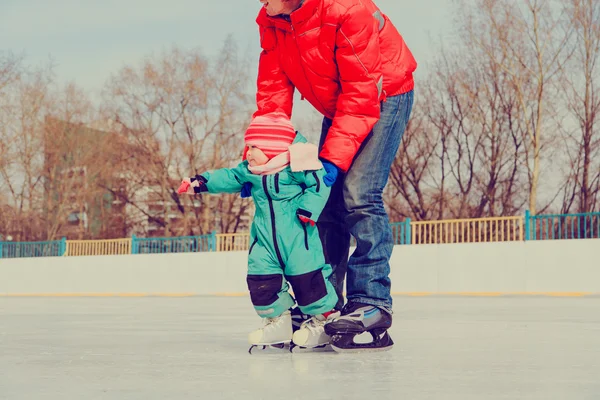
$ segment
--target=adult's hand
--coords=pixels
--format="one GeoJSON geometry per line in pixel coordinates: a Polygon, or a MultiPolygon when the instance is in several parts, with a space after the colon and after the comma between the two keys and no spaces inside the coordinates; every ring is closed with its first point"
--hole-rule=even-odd
{"type": "Polygon", "coordinates": [[[337,179],[338,175],[339,172],[337,167],[333,164],[326,160],[321,159],[321,161],[324,168],[326,172],[326,174],[323,179],[326,186],[330,187],[334,184],[337,179]]]}
{"type": "Polygon", "coordinates": [[[242,198],[246,198],[251,197],[251,191],[252,185],[250,182],[246,182],[242,187],[241,192],[241,196],[242,198]]]}

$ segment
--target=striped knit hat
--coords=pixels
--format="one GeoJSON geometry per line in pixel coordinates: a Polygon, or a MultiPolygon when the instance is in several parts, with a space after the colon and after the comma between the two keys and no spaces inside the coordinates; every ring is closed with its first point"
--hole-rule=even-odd
{"type": "MultiPolygon", "coordinates": [[[[289,118],[283,113],[271,113],[253,118],[245,133],[245,146],[251,145],[260,149],[270,159],[288,150],[288,148],[293,142],[296,136],[296,132],[289,118]]],[[[244,151],[244,160],[248,151],[244,151]]]]}

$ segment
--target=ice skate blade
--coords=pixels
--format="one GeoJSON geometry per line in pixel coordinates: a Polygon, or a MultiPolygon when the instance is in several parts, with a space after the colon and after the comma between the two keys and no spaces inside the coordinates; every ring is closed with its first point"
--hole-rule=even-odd
{"type": "Polygon", "coordinates": [[[367,331],[360,335],[335,335],[331,337],[331,344],[334,351],[341,353],[377,352],[392,350],[394,343],[387,331],[380,332],[376,330],[373,331],[367,331]],[[356,341],[357,338],[369,334],[370,334],[372,340],[369,342],[356,341]]]}
{"type": "Polygon", "coordinates": [[[288,341],[286,341],[274,343],[266,343],[252,344],[248,350],[249,354],[253,354],[252,351],[257,348],[261,350],[261,351],[266,350],[272,349],[283,350],[291,347],[291,340],[288,341]]]}
{"type": "Polygon", "coordinates": [[[305,347],[296,345],[292,345],[290,348],[290,352],[295,353],[304,353],[325,352],[333,352],[332,346],[329,344],[324,344],[326,345],[322,345],[314,347],[305,347]]]}
{"type": "Polygon", "coordinates": [[[336,347],[335,345],[331,345],[332,349],[336,352],[339,353],[347,354],[356,353],[371,353],[383,352],[391,350],[393,347],[393,345],[385,347],[379,347],[375,348],[371,347],[359,348],[361,347],[348,348],[348,349],[336,347]]]}

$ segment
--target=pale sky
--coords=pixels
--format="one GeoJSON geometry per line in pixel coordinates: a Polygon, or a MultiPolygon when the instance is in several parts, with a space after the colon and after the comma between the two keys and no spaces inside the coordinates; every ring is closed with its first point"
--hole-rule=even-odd
{"type": "MultiPolygon", "coordinates": [[[[242,50],[249,49],[251,53],[258,55],[258,35],[255,18],[260,6],[259,0],[101,0],[0,0],[0,50],[24,53],[28,64],[38,64],[52,58],[56,65],[55,71],[59,82],[73,81],[88,91],[97,92],[109,77],[124,65],[137,65],[146,56],[175,44],[183,48],[199,47],[208,56],[215,54],[228,34],[233,34],[242,50]]],[[[437,39],[451,30],[451,0],[377,0],[377,4],[389,16],[405,38],[423,68],[434,54],[430,39],[437,39]]]]}

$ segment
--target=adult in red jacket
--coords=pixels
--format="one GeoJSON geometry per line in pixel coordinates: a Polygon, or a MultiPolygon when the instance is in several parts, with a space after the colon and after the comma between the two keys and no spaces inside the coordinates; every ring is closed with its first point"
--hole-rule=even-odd
{"type": "Polygon", "coordinates": [[[391,311],[392,304],[389,260],[393,246],[392,234],[382,197],[389,173],[412,109],[416,61],[399,33],[386,15],[370,0],[259,0],[264,5],[257,16],[262,50],[259,63],[256,116],[279,111],[291,117],[293,94],[295,89],[319,111],[324,115],[319,155],[329,173],[325,183],[333,186],[330,199],[318,222],[327,262],[333,266],[332,280],[339,297],[338,309],[342,309],[341,316],[326,320],[315,318],[306,322],[332,335],[336,333],[368,331],[378,333],[371,344],[358,345],[343,340],[333,345],[345,348],[356,346],[390,348],[393,343],[387,332],[392,320],[391,311]],[[357,248],[348,261],[350,234],[356,238],[357,248]],[[348,303],[343,307],[343,281],[346,274],[348,303]]]}

